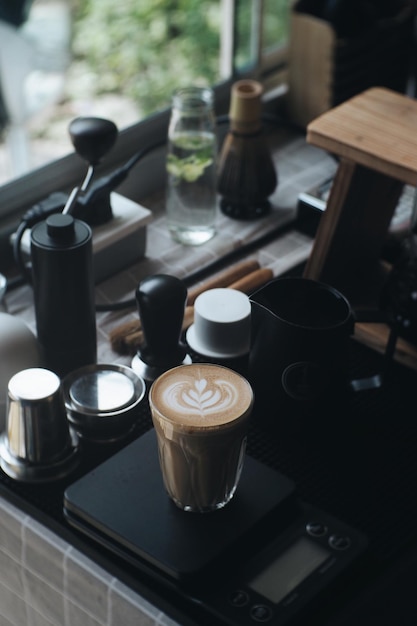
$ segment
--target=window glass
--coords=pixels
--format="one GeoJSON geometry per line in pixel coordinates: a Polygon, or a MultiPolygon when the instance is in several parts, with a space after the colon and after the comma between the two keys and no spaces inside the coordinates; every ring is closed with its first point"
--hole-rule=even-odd
{"type": "Polygon", "coordinates": [[[290,4],[289,0],[237,0],[236,7],[236,25],[235,56],[234,63],[236,72],[256,70],[260,76],[265,68],[270,65],[269,55],[275,55],[283,50],[287,43],[289,30],[289,16],[290,4]]]}
{"type": "Polygon", "coordinates": [[[72,147],[68,133],[69,122],[79,115],[92,115],[111,119],[122,129],[170,105],[173,90],[186,84],[212,85],[228,77],[220,74],[222,42],[229,14],[235,16],[235,25],[229,24],[230,32],[235,34],[235,70],[247,71],[259,61],[259,42],[263,39],[265,49],[280,45],[286,36],[285,8],[290,0],[139,0],[12,0],[0,0],[0,184],[12,179],[71,152],[72,147]],[[235,13],[225,10],[235,3],[235,13]],[[263,6],[263,21],[259,17],[263,6]]]}
{"type": "Polygon", "coordinates": [[[288,0],[264,0],[264,13],[262,23],[262,39],[263,43],[262,50],[263,54],[267,54],[283,47],[288,42],[290,8],[288,0]]]}
{"type": "Polygon", "coordinates": [[[236,7],[235,21],[236,25],[235,34],[235,54],[234,63],[236,71],[254,68],[257,62],[257,30],[255,26],[252,27],[252,20],[254,12],[256,13],[253,0],[237,0],[236,7]]]}

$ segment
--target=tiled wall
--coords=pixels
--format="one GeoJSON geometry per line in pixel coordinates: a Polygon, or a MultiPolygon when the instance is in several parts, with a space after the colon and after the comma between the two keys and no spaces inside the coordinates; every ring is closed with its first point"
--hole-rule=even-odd
{"type": "Polygon", "coordinates": [[[176,626],[174,621],[66,542],[32,518],[4,500],[0,498],[0,626],[176,626]]]}

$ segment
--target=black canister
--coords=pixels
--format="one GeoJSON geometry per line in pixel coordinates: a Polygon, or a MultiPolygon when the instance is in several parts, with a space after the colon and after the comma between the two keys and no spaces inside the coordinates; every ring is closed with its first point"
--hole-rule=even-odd
{"type": "Polygon", "coordinates": [[[38,340],[43,364],[61,377],[78,368],[96,362],[97,347],[94,290],[92,247],[92,231],[87,224],[67,214],[54,214],[33,227],[31,234],[31,250],[35,311],[38,340]]]}

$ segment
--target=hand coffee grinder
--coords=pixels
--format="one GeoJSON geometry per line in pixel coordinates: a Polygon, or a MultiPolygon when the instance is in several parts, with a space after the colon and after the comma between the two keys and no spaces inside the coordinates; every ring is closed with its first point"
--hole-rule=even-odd
{"type": "Polygon", "coordinates": [[[88,224],[72,215],[78,196],[85,192],[93,176],[95,167],[104,155],[113,145],[117,137],[117,128],[112,122],[98,118],[77,118],[69,125],[70,136],[77,153],[89,162],[87,174],[81,187],[76,187],[70,195],[62,213],[55,213],[35,225],[31,231],[31,248],[32,276],[37,334],[43,365],[62,377],[79,367],[96,362],[96,351],[97,347],[96,332],[92,240],[92,231],[88,224]]]}

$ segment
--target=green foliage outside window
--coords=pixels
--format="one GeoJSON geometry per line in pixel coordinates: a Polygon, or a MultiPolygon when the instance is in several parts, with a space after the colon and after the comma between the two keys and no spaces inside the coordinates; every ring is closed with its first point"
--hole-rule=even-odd
{"type": "Polygon", "coordinates": [[[73,50],[75,60],[84,61],[93,71],[96,93],[123,93],[134,100],[143,116],[148,115],[170,104],[172,94],[175,89],[189,84],[208,85],[219,81],[220,13],[220,0],[126,0],[119,2],[112,0],[85,0],[79,3],[75,16],[73,50]]]}

